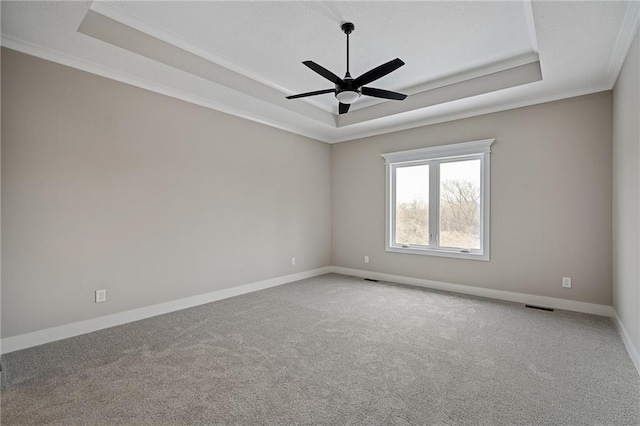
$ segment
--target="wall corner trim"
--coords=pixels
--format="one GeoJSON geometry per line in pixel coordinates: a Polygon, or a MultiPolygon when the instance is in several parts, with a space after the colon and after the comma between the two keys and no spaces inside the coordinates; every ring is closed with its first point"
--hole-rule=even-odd
{"type": "Polygon", "coordinates": [[[571,311],[609,317],[613,317],[613,308],[610,306],[564,299],[521,293],[464,285],[443,282],[395,275],[383,273],[334,266],[330,269],[335,273],[408,285],[475,296],[533,305],[549,307],[555,309],[571,311]]]}
{"type": "Polygon", "coordinates": [[[640,375],[640,350],[635,347],[620,318],[615,310],[613,310],[612,320],[617,330],[620,335],[628,353],[639,375],[640,375]]]}
{"type": "Polygon", "coordinates": [[[140,320],[225,299],[313,277],[323,275],[331,272],[330,266],[315,269],[233,287],[214,291],[207,293],[171,301],[99,317],[5,338],[0,341],[0,353],[4,354],[15,351],[52,342],[140,320]]]}

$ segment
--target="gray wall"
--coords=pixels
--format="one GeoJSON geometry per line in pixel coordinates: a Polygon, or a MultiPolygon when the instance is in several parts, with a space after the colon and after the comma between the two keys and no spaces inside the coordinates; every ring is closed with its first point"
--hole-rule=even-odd
{"type": "Polygon", "coordinates": [[[337,144],[332,146],[8,50],[2,49],[2,258],[2,338],[328,265],[365,269],[385,273],[611,305],[612,95],[608,92],[337,144]],[[487,262],[388,253],[384,252],[384,167],[380,153],[494,137],[492,168],[492,260],[487,262]],[[93,304],[93,291],[106,287],[109,300],[103,304],[93,304]],[[562,275],[573,277],[573,289],[561,289],[562,275]],[[364,255],[371,256],[371,264],[363,264],[364,255]],[[298,258],[296,267],[290,265],[291,256],[298,258]]]}
{"type": "Polygon", "coordinates": [[[405,276],[607,305],[611,305],[611,242],[612,144],[611,91],[597,94],[341,143],[332,147],[332,265],[405,276]],[[482,139],[496,137],[491,156],[491,261],[487,262],[385,252],[384,233],[385,176],[382,153],[482,139]],[[561,276],[573,277],[573,289],[562,289],[561,276]],[[365,255],[371,256],[369,265],[362,262],[365,255]]]}
{"type": "Polygon", "coordinates": [[[613,92],[613,220],[613,306],[633,343],[637,352],[640,352],[640,32],[635,38],[613,92]]]}
{"type": "Polygon", "coordinates": [[[322,143],[5,49],[2,53],[2,338],[50,327],[330,265],[330,146],[322,143]],[[107,288],[107,303],[94,304],[94,289],[107,288]],[[297,257],[297,266],[291,266],[291,256],[297,257]]]}

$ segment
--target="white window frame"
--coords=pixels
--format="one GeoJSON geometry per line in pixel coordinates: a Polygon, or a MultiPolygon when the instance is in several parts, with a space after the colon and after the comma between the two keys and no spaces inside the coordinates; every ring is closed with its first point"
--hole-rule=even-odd
{"type": "Polygon", "coordinates": [[[490,260],[490,148],[495,139],[485,139],[475,141],[397,152],[381,154],[385,161],[386,174],[385,227],[385,250],[389,252],[435,256],[486,261],[490,260]],[[480,200],[481,248],[468,251],[439,247],[439,209],[440,193],[439,164],[451,161],[461,161],[466,159],[480,159],[481,169],[480,200]],[[395,244],[395,191],[396,170],[400,167],[423,165],[429,165],[429,226],[430,234],[429,245],[403,245],[395,244]]]}

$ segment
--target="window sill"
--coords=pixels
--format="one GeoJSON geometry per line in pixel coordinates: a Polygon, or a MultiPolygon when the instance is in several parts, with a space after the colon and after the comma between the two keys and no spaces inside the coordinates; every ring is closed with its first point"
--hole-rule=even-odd
{"type": "Polygon", "coordinates": [[[421,255],[452,258],[482,261],[490,261],[489,253],[465,253],[457,251],[440,249],[419,248],[413,247],[396,247],[392,246],[385,249],[389,252],[407,254],[421,255]]]}

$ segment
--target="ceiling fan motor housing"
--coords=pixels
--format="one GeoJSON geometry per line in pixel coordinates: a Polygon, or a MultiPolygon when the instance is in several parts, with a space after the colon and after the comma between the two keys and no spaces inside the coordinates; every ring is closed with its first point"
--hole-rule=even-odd
{"type": "Polygon", "coordinates": [[[354,103],[361,95],[361,91],[359,87],[355,87],[353,83],[354,80],[348,72],[343,80],[342,84],[336,84],[336,89],[335,96],[341,103],[348,104],[354,103]]]}

